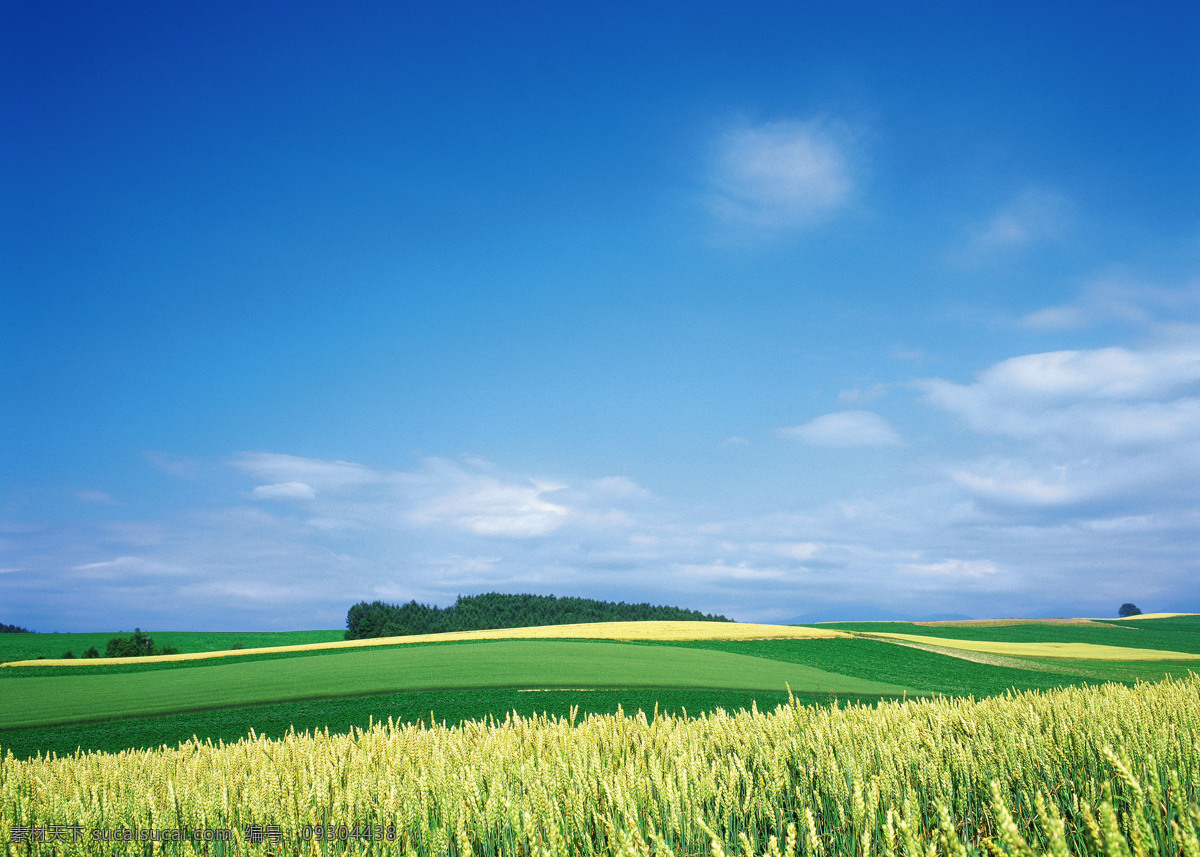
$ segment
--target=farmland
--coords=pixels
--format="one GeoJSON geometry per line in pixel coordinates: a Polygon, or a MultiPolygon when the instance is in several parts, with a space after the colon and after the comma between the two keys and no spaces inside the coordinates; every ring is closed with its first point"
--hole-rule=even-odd
{"type": "Polygon", "coordinates": [[[118,674],[29,676],[6,683],[6,707],[0,715],[0,727],[15,727],[166,713],[269,702],[412,690],[512,687],[531,688],[658,687],[662,686],[778,690],[790,683],[805,690],[866,695],[896,695],[916,689],[842,676],[805,666],[729,653],[682,648],[633,646],[607,642],[502,640],[483,642],[400,647],[314,656],[118,674]]]}
{"type": "MultiPolygon", "coordinates": [[[[708,853],[712,838],[738,854],[787,850],[789,834],[801,853],[914,853],[928,845],[954,853],[956,840],[1020,854],[1015,834],[1046,850],[1100,853],[1132,837],[1187,851],[1200,783],[1199,616],[1131,622],[960,624],[861,623],[805,629],[731,627],[699,634],[684,626],[599,628],[580,638],[580,626],[346,646],[329,639],[258,639],[203,659],[130,659],[122,663],[46,662],[0,668],[0,750],[14,753],[0,767],[0,827],[94,822],[93,795],[101,795],[107,819],[172,818],[180,825],[361,824],[393,829],[393,841],[333,843],[354,853],[618,853],[708,853]],[[161,747],[152,752],[36,759],[38,753],[161,747]],[[128,796],[115,783],[139,783],[128,796]]],[[[232,853],[261,853],[239,839],[232,853]]]]}
{"type": "Polygon", "coordinates": [[[244,634],[154,634],[155,640],[185,649],[180,655],[145,658],[29,661],[28,655],[51,646],[103,643],[102,635],[0,635],[8,660],[28,665],[0,667],[0,745],[21,755],[160,746],[196,736],[233,740],[253,728],[260,734],[282,737],[288,730],[347,729],[392,716],[407,720],[459,722],[508,712],[565,714],[576,704],[593,713],[612,713],[622,704],[629,710],[711,711],[723,706],[735,710],[756,701],[768,708],[785,701],[788,688],[803,701],[819,703],[939,694],[989,696],[1011,689],[1038,690],[1111,680],[1127,682],[1187,676],[1200,649],[1200,616],[1114,621],[967,623],[857,623],[800,627],[701,622],[598,623],[346,641],[333,631],[244,634]],[[1101,653],[1105,660],[1080,656],[1101,653]]]}
{"type": "MultiPolygon", "coordinates": [[[[799,626],[776,626],[741,623],[648,621],[644,622],[607,622],[467,631],[352,640],[343,640],[340,632],[284,632],[274,639],[267,635],[164,635],[183,644],[192,643],[191,651],[172,655],[157,655],[132,659],[93,658],[84,662],[84,666],[101,666],[116,663],[160,664],[221,658],[300,653],[315,653],[371,647],[408,646],[425,643],[456,643],[506,639],[557,639],[686,641],[707,639],[810,638],[845,637],[846,633],[830,629],[799,626]],[[263,645],[228,647],[229,637],[258,639],[263,645]]],[[[10,666],[71,667],[78,665],[69,660],[46,661],[37,665],[26,656],[0,661],[10,666]]],[[[53,636],[76,636],[88,639],[102,635],[48,635],[53,636]]],[[[25,649],[34,649],[33,645],[26,644],[25,649]]]]}

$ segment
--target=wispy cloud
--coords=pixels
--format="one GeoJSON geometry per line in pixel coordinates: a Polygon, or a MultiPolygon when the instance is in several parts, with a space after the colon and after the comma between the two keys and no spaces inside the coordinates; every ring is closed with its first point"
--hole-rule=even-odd
{"type": "Polygon", "coordinates": [[[287,482],[256,486],[250,494],[256,499],[273,500],[294,500],[313,499],[316,495],[314,489],[302,482],[291,481],[287,482]]]}
{"type": "Polygon", "coordinates": [[[891,446],[903,445],[901,437],[885,419],[874,412],[861,410],[852,410],[827,414],[800,425],[777,429],[776,434],[780,437],[813,445],[831,447],[891,446]]]}
{"type": "Polygon", "coordinates": [[[565,487],[554,483],[532,482],[525,484],[506,484],[499,480],[485,477],[462,480],[461,484],[438,495],[422,505],[412,513],[412,519],[420,523],[439,523],[448,524],[482,536],[529,537],[546,535],[561,527],[568,519],[571,510],[546,498],[565,487]]]}
{"type": "Polygon", "coordinates": [[[843,124],[825,119],[803,122],[776,122],[752,126],[744,125],[729,130],[720,138],[708,180],[709,185],[708,206],[713,215],[722,222],[738,228],[772,232],[809,226],[847,204],[855,191],[856,168],[853,162],[853,133],[843,124]]]}
{"type": "Polygon", "coordinates": [[[938,562],[922,564],[918,563],[905,565],[905,570],[918,575],[954,578],[972,578],[976,579],[998,574],[1000,570],[993,562],[986,560],[974,560],[949,559],[938,562]]]}
{"type": "Polygon", "coordinates": [[[620,508],[654,500],[652,494],[627,477],[609,476],[572,485],[559,481],[505,473],[490,462],[472,456],[455,460],[432,457],[424,459],[419,468],[407,471],[381,470],[346,461],[331,462],[270,453],[247,453],[234,458],[231,464],[255,477],[283,480],[255,486],[248,495],[255,500],[297,502],[312,515],[307,525],[325,531],[428,529],[457,530],[481,536],[522,539],[546,536],[568,523],[593,528],[624,525],[628,514],[620,508]]]}
{"type": "Polygon", "coordinates": [[[174,477],[184,479],[193,479],[201,473],[202,465],[198,459],[160,451],[148,451],[142,454],[153,467],[161,472],[174,477]]]}
{"type": "Polygon", "coordinates": [[[958,384],[937,378],[918,382],[927,402],[960,418],[966,426],[981,435],[1010,440],[1015,444],[1008,455],[996,454],[946,469],[952,481],[982,500],[1031,507],[1060,507],[1083,503],[1122,504],[1128,512],[1154,502],[1168,504],[1191,495],[1194,482],[1200,478],[1200,360],[1200,348],[1189,342],[1139,347],[1114,347],[1029,354],[1004,360],[980,372],[973,384],[958,384]]]}
{"type": "Polygon", "coordinates": [[[1038,507],[1056,506],[1081,500],[1087,491],[1076,480],[1068,481],[1068,469],[1064,464],[1041,468],[1043,472],[1038,472],[1026,462],[1000,459],[975,462],[967,468],[949,470],[954,482],[975,496],[1002,503],[1038,507]]]}
{"type": "Polygon", "coordinates": [[[260,452],[242,454],[233,460],[233,465],[259,478],[268,480],[276,486],[302,484],[313,491],[336,491],[357,486],[385,481],[385,476],[363,465],[342,461],[326,461],[281,454],[260,452]]]}
{"type": "Polygon", "coordinates": [[[1105,323],[1114,322],[1142,327],[1158,327],[1163,316],[1176,318],[1183,312],[1200,310],[1200,280],[1182,288],[1162,288],[1126,275],[1110,274],[1089,283],[1074,301],[1041,309],[1028,314],[1020,319],[1020,326],[1030,330],[1049,331],[1082,329],[1105,323]]]}
{"type": "Polygon", "coordinates": [[[590,481],[587,486],[589,491],[600,497],[624,499],[633,498],[650,498],[652,494],[633,480],[623,476],[610,476],[590,481]]]}
{"type": "Polygon", "coordinates": [[[940,379],[927,379],[917,383],[931,404],[960,416],[977,432],[1025,438],[1046,438],[1078,439],[1086,435],[1116,443],[1150,442],[1192,436],[1198,425],[1197,400],[1188,396],[1161,401],[1200,382],[1200,346],[1186,344],[1136,350],[1124,347],[1048,352],[1005,359],[982,372],[973,384],[958,384],[940,379]]]}
{"type": "Polygon", "coordinates": [[[733,564],[720,562],[705,565],[683,564],[677,567],[676,572],[690,579],[701,581],[719,581],[726,586],[739,586],[749,582],[781,581],[787,578],[787,573],[781,569],[768,567],[756,567],[744,562],[733,564]]]}
{"type": "Polygon", "coordinates": [[[959,264],[976,265],[991,263],[1013,252],[1037,243],[1061,238],[1068,232],[1071,222],[1070,207],[1064,197],[1048,190],[1028,187],[1013,200],[982,221],[973,225],[962,245],[951,253],[951,260],[959,264]]]}
{"type": "Polygon", "coordinates": [[[865,404],[880,399],[888,393],[888,384],[876,383],[870,385],[841,390],[837,395],[837,401],[842,404],[865,404]]]}

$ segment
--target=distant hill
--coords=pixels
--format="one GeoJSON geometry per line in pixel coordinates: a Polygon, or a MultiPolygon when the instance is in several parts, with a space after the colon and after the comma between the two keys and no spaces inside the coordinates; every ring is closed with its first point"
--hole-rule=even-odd
{"type": "Polygon", "coordinates": [[[0,623],[0,633],[34,633],[27,629],[22,627],[0,623]]]}
{"type": "Polygon", "coordinates": [[[582,598],[516,594],[487,593],[476,596],[459,596],[453,606],[443,608],[411,602],[403,605],[360,602],[348,610],[346,640],[463,631],[618,621],[705,621],[730,622],[727,617],[667,606],[617,603],[582,598]]]}

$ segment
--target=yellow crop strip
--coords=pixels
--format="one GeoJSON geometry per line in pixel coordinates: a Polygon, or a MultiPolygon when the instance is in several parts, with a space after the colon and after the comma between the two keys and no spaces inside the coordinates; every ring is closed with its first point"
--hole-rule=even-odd
{"type": "Polygon", "coordinates": [[[685,641],[706,640],[791,639],[845,637],[845,633],[830,629],[765,624],[681,621],[643,621],[639,622],[609,622],[441,633],[297,645],[131,658],[98,658],[85,660],[28,660],[2,664],[11,667],[42,667],[187,661],[270,653],[330,650],[430,642],[512,639],[584,639],[629,641],[644,640],[685,641]]]}
{"type": "Polygon", "coordinates": [[[869,636],[893,639],[933,646],[992,654],[1026,657],[1063,658],[1082,660],[1127,661],[1200,660],[1200,654],[1196,654],[1149,649],[1121,647],[1082,643],[1040,642],[1003,642],[951,639],[929,636],[883,632],[872,632],[869,636]]]}

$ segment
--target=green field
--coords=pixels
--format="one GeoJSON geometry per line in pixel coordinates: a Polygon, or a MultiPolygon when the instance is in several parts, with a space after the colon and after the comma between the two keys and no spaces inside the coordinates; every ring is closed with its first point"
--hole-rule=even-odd
{"type": "Polygon", "coordinates": [[[1008,658],[996,658],[1001,663],[985,663],[896,644],[886,639],[860,638],[805,641],[771,640],[733,643],[717,641],[679,643],[675,645],[716,649],[804,664],[850,676],[910,685],[930,694],[983,697],[1001,694],[1008,690],[1043,690],[1071,685],[1109,681],[1154,681],[1169,677],[1182,677],[1199,666],[1168,662],[1105,662],[1008,658]]]}
{"type": "MultiPolygon", "coordinates": [[[[804,702],[869,701],[904,695],[994,696],[1007,691],[1182,677],[1200,665],[1169,660],[1105,661],[984,653],[948,648],[951,641],[1112,646],[1181,653],[1200,653],[1200,615],[1118,622],[979,624],[848,623],[819,626],[849,631],[851,636],[824,639],[644,640],[633,642],[569,639],[426,642],[365,649],[272,652],[206,661],[97,665],[82,661],[0,669],[0,749],[25,757],[47,752],[174,745],[193,736],[231,741],[249,732],[282,736],[288,729],[345,731],[373,720],[460,722],[508,713],[612,713],[618,708],[697,713],[757,705],[765,711],[787,700],[787,686],[804,702]],[[911,634],[947,642],[931,651],[873,634],[911,634]]],[[[340,631],[222,634],[151,633],[156,643],[194,652],[326,642],[340,638],[340,631]]],[[[102,646],[112,634],[0,635],[3,660],[23,660],[60,647],[102,646]]]]}
{"type": "Polygon", "coordinates": [[[0,728],[40,726],[284,701],[402,691],[455,690],[474,688],[563,688],[662,687],[784,691],[789,684],[801,692],[894,695],[914,692],[915,688],[838,675],[812,667],[724,652],[588,641],[516,640],[351,651],[330,655],[112,675],[29,675],[13,671],[0,683],[6,703],[0,714],[0,728]]]}
{"type": "MultiPolygon", "coordinates": [[[[344,630],[318,630],[313,631],[259,632],[146,632],[157,647],[172,646],[182,653],[221,651],[238,648],[276,647],[338,641],[344,639],[344,630]]],[[[115,637],[129,637],[133,631],[116,632],[70,633],[22,633],[0,634],[0,663],[41,658],[57,660],[68,650],[79,660],[88,648],[94,647],[103,655],[109,640],[115,637]]]]}
{"type": "Polygon", "coordinates": [[[857,632],[897,633],[950,639],[1022,643],[1082,643],[1117,647],[1151,649],[1200,654],[1200,616],[1190,615],[1146,620],[1095,621],[1079,623],[1024,622],[1006,625],[987,625],[968,623],[922,624],[903,622],[837,623],[822,624],[816,627],[857,632]]]}

